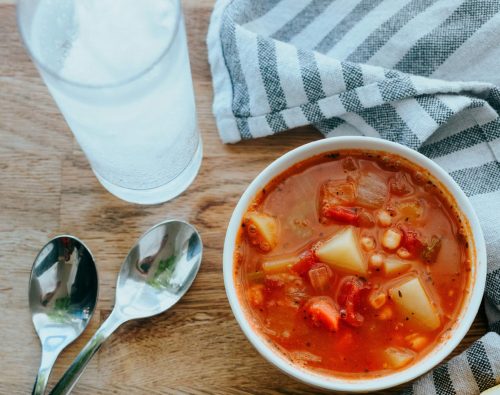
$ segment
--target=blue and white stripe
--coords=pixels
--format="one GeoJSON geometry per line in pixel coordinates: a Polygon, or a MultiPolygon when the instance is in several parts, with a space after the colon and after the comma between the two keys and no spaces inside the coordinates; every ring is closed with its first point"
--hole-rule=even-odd
{"type": "Polygon", "coordinates": [[[488,254],[488,273],[485,303],[492,332],[476,342],[468,351],[420,379],[407,391],[417,394],[475,394],[500,381],[500,176],[500,0],[218,0],[213,13],[207,40],[214,87],[214,111],[221,139],[226,143],[271,135],[295,127],[312,124],[326,136],[361,134],[389,139],[409,146],[432,158],[450,173],[468,195],[476,209],[486,237],[488,254]]]}

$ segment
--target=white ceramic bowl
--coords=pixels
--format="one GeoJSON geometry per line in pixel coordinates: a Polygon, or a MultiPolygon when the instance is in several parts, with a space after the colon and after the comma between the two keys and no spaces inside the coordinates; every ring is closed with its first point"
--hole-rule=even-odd
{"type": "Polygon", "coordinates": [[[223,267],[225,287],[232,310],[241,328],[254,347],[270,362],[289,375],[310,385],[331,390],[355,392],[367,392],[384,389],[408,382],[430,370],[442,361],[461,341],[471,326],[480,305],[486,280],[486,251],[483,234],[477,217],[468,199],[460,188],[446,172],[432,161],[419,153],[404,146],[381,139],[362,137],[339,137],[320,140],[302,146],[291,151],[274,161],[257,176],[242,195],[233,213],[226,233],[223,258],[223,267]],[[471,291],[464,301],[460,317],[450,336],[422,359],[402,370],[380,377],[358,379],[330,376],[311,371],[294,364],[279,351],[260,333],[253,328],[238,298],[234,280],[233,261],[236,238],[243,216],[256,194],[275,177],[296,163],[321,153],[345,149],[356,149],[382,151],[399,155],[427,170],[448,189],[453,196],[460,210],[468,220],[475,245],[476,260],[472,267],[471,291]]]}

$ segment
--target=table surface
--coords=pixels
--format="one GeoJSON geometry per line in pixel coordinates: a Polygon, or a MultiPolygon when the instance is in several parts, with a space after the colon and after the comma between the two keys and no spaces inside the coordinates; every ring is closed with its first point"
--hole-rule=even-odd
{"type": "MultiPolygon", "coordinates": [[[[75,394],[90,394],[239,393],[306,393],[319,392],[284,375],[261,357],[245,338],[234,319],[225,295],[222,273],[222,250],[226,227],[235,204],[249,182],[269,163],[289,150],[322,137],[309,127],[275,136],[226,146],[220,142],[211,109],[212,88],[205,41],[213,0],[184,0],[184,4],[199,123],[204,142],[204,157],[200,173],[189,189],[179,197],[162,205],[140,206],[122,202],[105,191],[99,184],[21,43],[16,29],[14,0],[0,0],[0,295],[0,394],[29,394],[39,364],[40,347],[31,322],[27,301],[29,275],[33,260],[41,246],[55,234],[70,233],[84,240],[93,252],[98,266],[100,289],[97,309],[86,332],[60,355],[51,377],[51,385],[60,376],[113,307],[116,276],[123,258],[139,236],[152,225],[167,218],[177,217],[193,223],[200,231],[205,247],[201,269],[191,289],[182,301],[168,312],[154,318],[125,324],[103,347],[90,363],[74,390],[75,394]]],[[[486,320],[481,310],[470,331],[455,353],[461,352],[473,341],[486,332],[486,320]]]]}

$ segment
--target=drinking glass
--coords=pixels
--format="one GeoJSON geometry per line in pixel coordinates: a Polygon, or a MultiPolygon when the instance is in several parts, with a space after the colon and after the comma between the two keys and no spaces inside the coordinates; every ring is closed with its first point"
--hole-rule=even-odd
{"type": "Polygon", "coordinates": [[[85,154],[98,180],[111,193],[124,200],[142,204],[153,204],[170,200],[185,190],[195,178],[200,166],[202,157],[202,144],[197,125],[194,97],[183,16],[180,0],[18,0],[17,11],[19,30],[31,57],[75,137],[85,154]]]}

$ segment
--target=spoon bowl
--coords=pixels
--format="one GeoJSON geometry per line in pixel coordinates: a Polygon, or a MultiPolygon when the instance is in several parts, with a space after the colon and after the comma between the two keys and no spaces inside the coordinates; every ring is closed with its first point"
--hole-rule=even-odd
{"type": "Polygon", "coordinates": [[[202,245],[200,236],[192,226],[184,222],[178,221],[167,221],[154,226],[145,233],[130,251],[122,266],[117,281],[115,307],[125,320],[150,317],[164,312],[176,303],[190,287],[197,273],[201,261],[202,245]]]}
{"type": "Polygon", "coordinates": [[[70,392],[92,357],[104,342],[120,325],[129,320],[150,317],[161,313],[167,310],[180,300],[190,287],[195,278],[201,263],[202,251],[202,241],[196,229],[184,221],[170,220],[161,223],[149,229],[129,252],[122,266],[117,280],[115,305],[110,315],[82,350],[51,392],[51,394],[66,394],[70,392]]]}
{"type": "Polygon", "coordinates": [[[31,272],[29,290],[29,303],[33,323],[40,340],[42,348],[42,360],[32,394],[43,394],[52,367],[59,353],[82,333],[88,324],[95,308],[98,292],[98,279],[94,260],[88,248],[79,240],[72,236],[65,235],[55,237],[46,244],[35,259],[31,272]]]}

